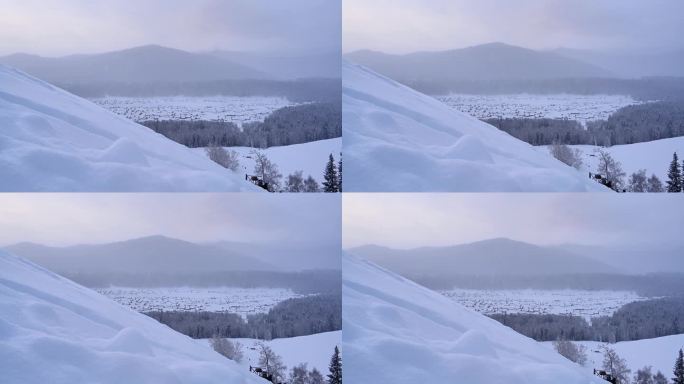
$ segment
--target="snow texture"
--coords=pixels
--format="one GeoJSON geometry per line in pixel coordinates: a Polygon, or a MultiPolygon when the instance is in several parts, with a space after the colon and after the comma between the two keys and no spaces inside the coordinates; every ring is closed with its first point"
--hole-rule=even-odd
{"type": "Polygon", "coordinates": [[[0,65],[0,191],[49,191],[58,192],[81,191],[105,191],[109,192],[128,191],[261,191],[255,186],[243,180],[244,176],[228,171],[199,154],[156,133],[151,130],[105,110],[92,103],[14,69],[0,65]]]}
{"type": "Polygon", "coordinates": [[[554,383],[575,384],[602,383],[601,379],[594,377],[579,366],[536,342],[482,315],[465,308],[442,295],[353,256],[343,254],[343,344],[346,383],[459,383],[515,384],[554,383]]]}
{"type": "Polygon", "coordinates": [[[25,260],[0,250],[0,381],[7,384],[81,383],[263,383],[260,379],[233,362],[224,358],[209,348],[143,315],[121,306],[99,294],[25,260]]]}
{"type": "Polygon", "coordinates": [[[358,65],[343,62],[343,147],[345,167],[344,191],[359,192],[367,191],[404,192],[433,191],[497,191],[501,192],[524,191],[600,191],[608,189],[588,179],[586,175],[558,161],[548,154],[539,152],[531,146],[473,117],[454,110],[432,97],[422,94],[358,65]]]}

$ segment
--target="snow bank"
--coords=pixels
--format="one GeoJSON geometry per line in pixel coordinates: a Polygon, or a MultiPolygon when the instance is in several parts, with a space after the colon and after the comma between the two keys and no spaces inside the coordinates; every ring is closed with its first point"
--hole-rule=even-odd
{"type": "Polygon", "coordinates": [[[559,383],[572,384],[603,383],[599,379],[586,372],[582,368],[534,341],[517,333],[493,320],[465,308],[445,297],[367,262],[345,254],[343,258],[343,351],[345,380],[350,383],[451,383],[456,382],[472,384],[559,383]]]}
{"type": "Polygon", "coordinates": [[[264,382],[235,363],[219,355],[209,348],[145,316],[125,308],[104,297],[25,260],[0,251],[0,369],[3,383],[250,383],[256,384],[264,382]]]}
{"type": "Polygon", "coordinates": [[[434,191],[596,191],[607,189],[588,179],[586,175],[556,160],[547,153],[540,153],[530,145],[468,115],[455,111],[432,97],[422,94],[360,66],[346,62],[343,65],[343,106],[345,191],[395,191],[399,192],[434,191]]]}
{"type": "Polygon", "coordinates": [[[228,191],[261,190],[244,180],[244,176],[229,171],[212,162],[205,157],[148,129],[105,110],[92,103],[14,69],[0,65],[0,191],[228,191]]]}

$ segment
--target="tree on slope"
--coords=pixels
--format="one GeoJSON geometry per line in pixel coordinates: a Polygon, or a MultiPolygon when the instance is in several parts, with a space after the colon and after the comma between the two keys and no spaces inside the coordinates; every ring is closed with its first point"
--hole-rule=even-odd
{"type": "Polygon", "coordinates": [[[597,154],[599,161],[597,169],[597,173],[605,177],[612,185],[612,189],[620,192],[623,188],[625,172],[621,169],[621,164],[617,161],[606,151],[602,149],[598,149],[597,154]]]}
{"type": "Polygon", "coordinates": [[[308,384],[308,371],[306,362],[301,364],[294,366],[291,370],[289,378],[289,384],[308,384]]]}
{"type": "Polygon", "coordinates": [[[674,376],[672,379],[673,384],[684,384],[684,354],[682,349],[680,349],[677,360],[676,359],[675,365],[673,370],[674,376]]]}
{"type": "Polygon", "coordinates": [[[668,381],[665,375],[660,371],[658,371],[654,376],[654,384],[668,384],[668,381]]]}
{"type": "Polygon", "coordinates": [[[580,169],[582,165],[581,151],[577,149],[572,149],[567,145],[563,144],[557,140],[550,146],[549,150],[553,157],[566,164],[577,169],[580,169]]]}
{"type": "Polygon", "coordinates": [[[663,192],[665,191],[662,183],[658,177],[654,174],[652,174],[650,178],[647,181],[647,192],[654,193],[658,193],[663,192]]]}
{"type": "Polygon", "coordinates": [[[304,184],[303,171],[300,170],[288,175],[285,185],[285,190],[288,192],[305,192],[304,184]]]}
{"type": "Polygon", "coordinates": [[[259,349],[259,363],[260,367],[264,369],[273,376],[274,382],[282,382],[285,378],[285,374],[286,368],[282,361],[282,358],[278,355],[268,346],[261,342],[258,347],[259,349]]]}
{"type": "Polygon", "coordinates": [[[342,384],[342,363],[339,348],[336,346],[330,362],[329,369],[330,373],[327,375],[329,384],[342,384]]]}
{"type": "Polygon", "coordinates": [[[633,379],[633,384],[654,384],[654,377],[651,371],[652,367],[650,366],[646,366],[641,369],[637,370],[633,379]]]}
{"type": "Polygon", "coordinates": [[[324,172],[323,192],[339,192],[338,187],[338,176],[334,158],[331,152],[327,163],[324,172]]]}
{"type": "Polygon", "coordinates": [[[666,188],[667,192],[682,192],[682,171],[680,167],[678,157],[676,151],[673,155],[673,159],[670,165],[668,172],[668,179],[666,183],[667,187],[666,188]]]}
{"type": "Polygon", "coordinates": [[[340,158],[338,164],[338,192],[342,192],[342,153],[340,153],[340,158]]]}
{"type": "Polygon", "coordinates": [[[617,378],[619,383],[629,383],[629,374],[631,370],[627,368],[626,361],[618,355],[616,351],[609,347],[605,345],[603,346],[604,354],[604,358],[602,368],[607,372],[611,374],[616,378],[617,378]]]}
{"type": "Polygon", "coordinates": [[[304,180],[304,192],[312,193],[319,192],[320,192],[320,187],[317,181],[310,175],[304,180]]]}
{"type": "Polygon", "coordinates": [[[324,384],[324,378],[322,374],[314,367],[309,373],[308,376],[308,384],[324,384]]]}
{"type": "Polygon", "coordinates": [[[629,178],[628,183],[628,190],[631,192],[646,192],[648,188],[648,182],[645,168],[631,174],[629,178]]]}
{"type": "Polygon", "coordinates": [[[585,365],[587,361],[586,347],[582,345],[577,345],[571,341],[560,338],[553,342],[553,346],[559,354],[576,363],[580,365],[585,365]]]}
{"type": "Polygon", "coordinates": [[[260,151],[254,150],[250,152],[255,161],[254,173],[262,179],[268,186],[268,190],[271,192],[277,192],[280,188],[280,181],[282,177],[276,164],[271,162],[265,154],[260,151]]]}

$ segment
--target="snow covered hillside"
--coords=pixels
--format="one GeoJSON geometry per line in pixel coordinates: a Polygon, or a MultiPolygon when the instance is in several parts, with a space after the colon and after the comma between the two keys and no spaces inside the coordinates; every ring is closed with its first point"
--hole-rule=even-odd
{"type": "MultiPolygon", "coordinates": [[[[680,334],[650,339],[646,339],[634,341],[625,341],[607,345],[616,351],[618,355],[626,360],[628,368],[632,369],[632,374],[645,366],[653,366],[653,374],[659,370],[668,377],[672,377],[672,371],[679,349],[684,348],[684,334],[680,334]]],[[[603,359],[603,353],[599,347],[605,343],[590,341],[575,342],[586,346],[587,350],[588,361],[585,368],[590,372],[595,368],[600,369],[603,359]]],[[[542,343],[549,348],[553,348],[551,341],[542,343]]]]}
{"type": "Polygon", "coordinates": [[[244,180],[244,176],[230,172],[197,153],[146,128],[116,115],[92,103],[14,69],[0,65],[0,191],[247,191],[262,191],[244,180]]]}
{"type": "Polygon", "coordinates": [[[529,145],[473,117],[454,110],[434,98],[422,94],[360,66],[345,61],[343,65],[343,102],[345,191],[503,191],[598,191],[607,189],[588,179],[585,175],[558,161],[546,153],[541,153],[529,145]]]}
{"type": "Polygon", "coordinates": [[[0,370],[3,383],[250,383],[258,384],[263,381],[231,361],[226,359],[207,347],[145,316],[123,307],[97,293],[50,272],[34,264],[0,250],[0,370]]]}
{"type": "Polygon", "coordinates": [[[345,381],[352,383],[450,383],[455,381],[472,384],[554,383],[577,384],[602,383],[601,379],[594,377],[579,366],[532,340],[517,333],[493,320],[465,308],[437,293],[346,253],[343,257],[343,348],[345,363],[345,381]]]}
{"type": "MultiPolygon", "coordinates": [[[[336,163],[339,159],[342,148],[342,138],[335,138],[333,139],[321,140],[307,143],[284,146],[271,147],[263,150],[267,157],[278,166],[278,170],[283,176],[283,180],[287,180],[288,175],[300,170],[303,171],[303,177],[306,178],[309,174],[321,184],[324,180],[324,170],[330,154],[334,156],[336,163]]],[[[249,153],[255,149],[248,147],[225,147],[228,151],[233,150],[239,153],[240,168],[243,178],[245,173],[249,174],[253,174],[255,162],[253,158],[249,153]]],[[[194,149],[206,155],[206,150],[203,148],[194,149]]]]}
{"type": "MultiPolygon", "coordinates": [[[[669,165],[672,160],[673,153],[676,152],[681,158],[684,153],[684,137],[676,137],[646,142],[623,145],[617,145],[603,149],[610,153],[613,158],[621,163],[622,167],[626,174],[626,179],[633,173],[645,168],[647,177],[654,173],[663,183],[667,180],[667,173],[669,165]]],[[[570,148],[576,148],[582,151],[583,168],[588,171],[596,172],[598,163],[598,157],[593,154],[601,147],[586,145],[575,145],[570,148]]],[[[542,147],[548,150],[547,147],[542,147]]]]}
{"type": "MultiPolygon", "coordinates": [[[[342,331],[333,331],[304,336],[274,339],[269,341],[264,341],[256,339],[243,338],[229,339],[232,341],[237,341],[243,345],[244,360],[240,363],[248,370],[248,366],[259,366],[259,353],[258,344],[263,343],[267,345],[277,354],[282,357],[283,362],[289,370],[293,367],[301,363],[307,363],[309,369],[316,368],[323,374],[327,374],[329,363],[335,347],[340,345],[342,336],[342,331]]],[[[201,340],[205,345],[210,345],[210,339],[203,339],[201,340]]]]}

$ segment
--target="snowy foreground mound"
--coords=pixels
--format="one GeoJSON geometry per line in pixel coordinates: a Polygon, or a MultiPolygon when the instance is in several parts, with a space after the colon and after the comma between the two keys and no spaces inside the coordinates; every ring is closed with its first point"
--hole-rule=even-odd
{"type": "Polygon", "coordinates": [[[603,382],[580,367],[531,339],[523,336],[489,318],[466,309],[439,294],[353,256],[343,255],[343,349],[345,361],[345,382],[350,383],[478,383],[497,384],[549,383],[582,384],[603,382]]]}
{"type": "Polygon", "coordinates": [[[25,260],[0,251],[0,370],[3,383],[239,383],[262,383],[263,381],[235,363],[219,355],[208,347],[172,330],[150,318],[127,309],[90,290],[52,273],[25,260]]]}
{"type": "Polygon", "coordinates": [[[92,103],[14,69],[0,65],[0,191],[223,191],[260,190],[243,180],[243,176],[228,171],[203,156],[148,129],[105,110],[92,103]]]}
{"type": "Polygon", "coordinates": [[[584,174],[558,161],[548,154],[537,151],[530,145],[470,116],[453,110],[436,99],[422,94],[360,66],[345,61],[343,65],[343,102],[345,191],[393,191],[402,192],[425,191],[598,191],[607,189],[590,180],[584,174]]]}

